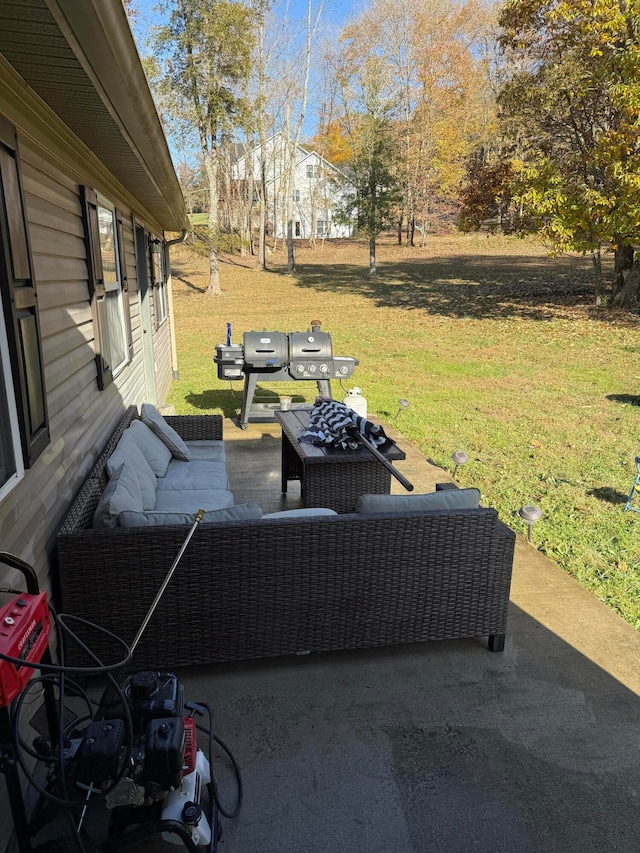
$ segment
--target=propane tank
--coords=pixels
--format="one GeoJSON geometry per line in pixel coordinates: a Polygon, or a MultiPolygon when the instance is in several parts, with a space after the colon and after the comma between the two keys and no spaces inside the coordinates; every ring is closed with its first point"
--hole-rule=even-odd
{"type": "Polygon", "coordinates": [[[366,419],[367,415],[367,402],[362,394],[362,390],[358,387],[347,390],[347,395],[342,399],[344,404],[355,411],[359,415],[366,419]]]}

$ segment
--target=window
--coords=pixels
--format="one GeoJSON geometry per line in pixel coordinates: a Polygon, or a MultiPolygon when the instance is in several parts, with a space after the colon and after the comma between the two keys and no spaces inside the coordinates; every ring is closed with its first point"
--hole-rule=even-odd
{"type": "Polygon", "coordinates": [[[300,202],[301,198],[300,191],[299,189],[294,189],[292,195],[292,200],[295,202],[300,202]]]}
{"type": "Polygon", "coordinates": [[[325,236],[325,221],[323,220],[319,220],[317,221],[316,232],[318,237],[321,237],[325,236]]]}
{"type": "Polygon", "coordinates": [[[17,411],[10,367],[10,360],[4,319],[0,311],[0,499],[6,494],[21,477],[24,471],[20,441],[20,433],[17,415],[17,411]]]}
{"type": "Polygon", "coordinates": [[[319,166],[316,164],[307,164],[306,169],[306,174],[308,178],[313,178],[318,177],[319,173],[319,166]]]}
{"type": "Polygon", "coordinates": [[[128,284],[124,254],[124,240],[121,214],[111,202],[88,187],[83,187],[83,202],[87,251],[89,286],[94,326],[99,388],[104,389],[130,360],[133,353],[128,294],[128,284]]]}
{"type": "Polygon", "coordinates": [[[295,230],[294,228],[295,233],[295,237],[300,237],[301,235],[301,225],[300,221],[295,221],[295,230]]]}
{"type": "Polygon", "coordinates": [[[16,133],[12,125],[0,115],[0,443],[0,498],[8,492],[49,443],[49,435],[37,301],[22,187],[16,133]]]}
{"type": "Polygon", "coordinates": [[[163,323],[168,315],[168,308],[166,286],[166,280],[164,272],[165,264],[165,259],[162,242],[156,238],[151,238],[150,242],[153,277],[155,320],[156,327],[163,323]]]}

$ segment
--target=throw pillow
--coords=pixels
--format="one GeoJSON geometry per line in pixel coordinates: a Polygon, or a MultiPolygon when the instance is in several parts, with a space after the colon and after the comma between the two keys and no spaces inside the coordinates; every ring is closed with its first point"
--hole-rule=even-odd
{"type": "Polygon", "coordinates": [[[189,461],[190,457],[189,449],[183,440],[173,428],[169,426],[163,417],[153,405],[146,403],[141,405],[141,414],[142,420],[165,444],[171,452],[174,458],[184,461],[189,461]]]}
{"type": "MultiPolygon", "coordinates": [[[[195,513],[181,512],[140,512],[125,511],[120,515],[118,520],[121,527],[154,526],[184,524],[192,525],[195,520],[195,513]]],[[[262,518],[262,507],[257,503],[252,502],[245,504],[232,506],[222,509],[206,511],[202,519],[202,523],[225,523],[237,521],[256,520],[262,518]]]]}
{"type": "Polygon", "coordinates": [[[469,509],[478,509],[480,498],[480,491],[474,487],[466,489],[444,490],[425,494],[395,495],[370,494],[361,496],[358,500],[356,509],[358,513],[401,513],[444,509],[448,510],[469,509]]]}
{"type": "Polygon", "coordinates": [[[118,526],[118,516],[124,511],[142,512],[142,499],[138,479],[132,467],[122,463],[110,478],[108,483],[99,501],[94,514],[93,527],[97,529],[112,528],[118,526]]]}
{"type": "Polygon", "coordinates": [[[144,423],[140,420],[133,420],[131,424],[128,428],[136,443],[142,452],[157,478],[164,478],[172,458],[172,453],[163,441],[144,423]]]}

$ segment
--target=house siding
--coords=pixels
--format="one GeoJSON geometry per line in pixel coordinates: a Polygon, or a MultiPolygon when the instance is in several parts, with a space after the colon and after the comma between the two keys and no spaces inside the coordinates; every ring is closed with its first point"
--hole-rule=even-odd
{"type": "MultiPolygon", "coordinates": [[[[38,297],[46,391],[51,439],[48,447],[5,499],[0,502],[0,549],[19,555],[36,569],[42,587],[51,591],[50,575],[56,532],[68,506],[112,430],[128,405],[142,403],[146,398],[142,353],[140,311],[131,211],[112,192],[104,191],[123,212],[123,236],[129,286],[129,302],[133,342],[133,357],[105,390],[98,390],[93,320],[90,307],[86,255],[79,184],[70,173],[48,160],[19,135],[22,179],[38,297]]],[[[157,366],[158,395],[164,397],[172,379],[170,324],[169,318],[154,334],[154,350],[157,366]]],[[[158,231],[150,223],[147,230],[158,231]]]]}
{"type": "Polygon", "coordinates": [[[157,394],[158,398],[162,400],[165,398],[173,379],[170,326],[170,320],[168,317],[157,330],[154,336],[154,357],[156,368],[156,380],[157,394]]]}

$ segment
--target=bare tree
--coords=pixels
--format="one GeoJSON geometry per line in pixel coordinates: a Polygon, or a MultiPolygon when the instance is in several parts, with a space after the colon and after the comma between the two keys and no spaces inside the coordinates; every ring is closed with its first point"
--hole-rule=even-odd
{"type": "Polygon", "coordinates": [[[246,88],[250,71],[253,46],[255,17],[253,11],[241,3],[233,0],[175,0],[169,8],[168,23],[156,28],[153,39],[156,52],[155,73],[152,77],[165,109],[175,122],[193,133],[197,140],[202,161],[207,177],[209,193],[209,214],[207,242],[210,269],[208,294],[221,293],[218,260],[219,219],[220,146],[224,137],[246,122],[247,111],[246,88]]]}

